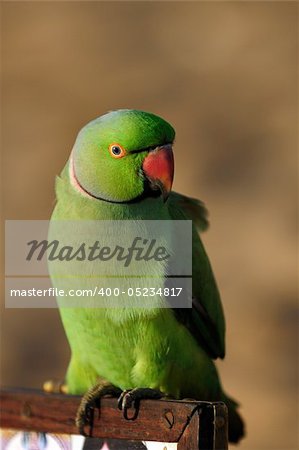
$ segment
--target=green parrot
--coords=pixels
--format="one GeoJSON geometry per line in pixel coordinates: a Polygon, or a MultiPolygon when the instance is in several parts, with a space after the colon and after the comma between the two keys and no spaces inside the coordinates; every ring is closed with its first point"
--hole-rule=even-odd
{"type": "MultiPolygon", "coordinates": [[[[52,220],[192,220],[192,308],[118,309],[116,314],[114,308],[60,308],[61,317],[71,349],[71,358],[66,376],[67,389],[70,394],[84,394],[77,417],[77,424],[82,434],[88,421],[88,408],[95,404],[95,400],[106,394],[119,395],[119,404],[127,418],[129,408],[139,399],[167,396],[177,399],[190,398],[209,401],[225,401],[229,412],[229,440],[236,443],[244,434],[244,424],[237,411],[237,403],[224,394],[213,359],[225,357],[225,322],[220,297],[210,264],[199,235],[208,226],[206,209],[200,201],[171,191],[174,172],[174,162],[172,148],[175,136],[174,128],[163,119],[153,114],[137,110],[124,109],[110,112],[88,123],[79,133],[67,164],[56,181],[56,192],[57,202],[52,215],[52,220]]],[[[53,276],[53,284],[59,287],[62,282],[53,276]]]]}

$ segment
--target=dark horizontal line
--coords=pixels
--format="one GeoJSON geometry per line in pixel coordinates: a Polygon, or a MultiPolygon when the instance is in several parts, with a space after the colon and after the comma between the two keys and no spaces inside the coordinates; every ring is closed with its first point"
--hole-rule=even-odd
{"type": "Polygon", "coordinates": [[[36,278],[62,278],[162,278],[160,279],[169,278],[192,278],[192,275],[167,275],[163,276],[147,275],[148,276],[140,275],[94,275],[90,276],[86,275],[53,275],[50,277],[50,275],[5,275],[5,278],[12,279],[16,279],[23,278],[27,279],[36,278]]]}

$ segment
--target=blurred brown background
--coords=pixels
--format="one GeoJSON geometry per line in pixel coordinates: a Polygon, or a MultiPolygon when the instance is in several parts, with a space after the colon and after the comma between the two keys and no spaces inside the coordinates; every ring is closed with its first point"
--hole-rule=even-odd
{"type": "MultiPolygon", "coordinates": [[[[240,444],[243,450],[280,449],[294,450],[298,445],[297,388],[297,332],[296,265],[297,75],[297,3],[179,2],[110,2],[2,2],[2,132],[4,195],[4,214],[6,219],[49,219],[54,201],[54,178],[65,164],[78,130],[87,122],[109,110],[121,108],[145,109],[162,116],[173,124],[177,132],[175,190],[204,200],[210,210],[211,228],[203,237],[221,290],[227,321],[227,358],[218,364],[225,389],[242,403],[242,413],[247,423],[248,437],[240,444]]],[[[1,339],[2,384],[39,387],[49,377],[63,377],[70,351],[56,310],[3,310],[1,339]]]]}

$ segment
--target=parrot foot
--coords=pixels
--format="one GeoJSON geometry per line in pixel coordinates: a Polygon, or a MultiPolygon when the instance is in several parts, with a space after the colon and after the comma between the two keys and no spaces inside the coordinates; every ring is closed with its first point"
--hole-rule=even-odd
{"type": "Polygon", "coordinates": [[[43,390],[48,393],[58,393],[67,394],[68,392],[68,388],[66,384],[62,381],[61,380],[51,379],[52,380],[48,380],[43,383],[43,390]]]}
{"type": "Polygon", "coordinates": [[[126,420],[134,420],[137,418],[139,409],[140,401],[143,399],[160,399],[165,395],[161,391],[149,388],[133,388],[135,389],[123,391],[118,400],[118,408],[123,411],[123,415],[126,420]],[[135,409],[133,416],[128,417],[128,409],[132,408],[133,405],[135,409]]]}
{"type": "Polygon", "coordinates": [[[101,381],[101,382],[90,388],[82,397],[80,405],[77,412],[75,422],[80,434],[84,436],[88,436],[85,431],[85,426],[90,426],[90,432],[93,424],[94,412],[96,407],[99,407],[100,399],[105,396],[118,397],[122,391],[110,383],[101,381]]]}

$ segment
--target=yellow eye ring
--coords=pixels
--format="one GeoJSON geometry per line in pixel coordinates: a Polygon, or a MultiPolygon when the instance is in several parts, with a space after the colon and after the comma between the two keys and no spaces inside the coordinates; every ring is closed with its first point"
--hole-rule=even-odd
{"type": "Polygon", "coordinates": [[[121,145],[117,143],[112,143],[114,144],[110,144],[109,149],[109,151],[112,157],[117,158],[121,158],[125,156],[126,155],[126,151],[121,145]]]}

